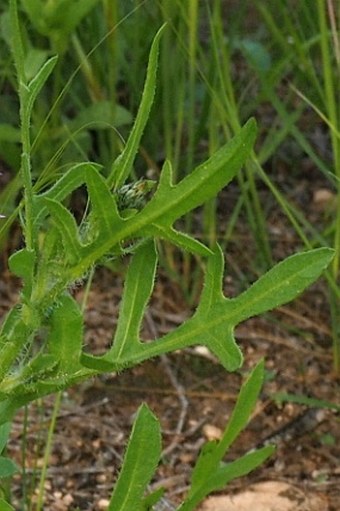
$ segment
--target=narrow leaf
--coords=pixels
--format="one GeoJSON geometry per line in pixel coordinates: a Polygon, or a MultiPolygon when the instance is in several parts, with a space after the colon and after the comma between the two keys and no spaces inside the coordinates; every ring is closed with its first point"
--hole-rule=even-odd
{"type": "Polygon", "coordinates": [[[188,496],[194,495],[204,484],[207,480],[207,476],[216,470],[219,460],[216,460],[216,451],[217,441],[209,441],[203,445],[198,458],[194,467],[191,477],[191,483],[189,492],[188,496]]]}
{"type": "Polygon", "coordinates": [[[154,507],[160,500],[163,497],[164,493],[164,488],[161,487],[159,488],[148,495],[143,499],[143,510],[147,511],[151,511],[154,507]]]}
{"type": "Polygon", "coordinates": [[[250,452],[233,462],[219,468],[215,473],[211,475],[207,482],[206,489],[208,494],[214,491],[224,488],[226,484],[235,479],[244,476],[262,464],[266,459],[272,455],[275,450],[275,446],[267,446],[255,451],[250,452]]]}
{"type": "Polygon", "coordinates": [[[110,501],[108,511],[143,511],[143,495],[157,467],[161,453],[161,445],[160,426],[156,417],[152,414],[147,405],[143,404],[139,409],[131,434],[118,480],[110,501]]]}
{"type": "Polygon", "coordinates": [[[140,231],[140,235],[145,236],[153,236],[153,237],[169,241],[183,250],[187,251],[193,254],[197,254],[203,256],[208,256],[212,254],[211,250],[203,244],[197,240],[185,233],[180,232],[170,227],[157,226],[153,224],[153,225],[148,226],[140,231]]]}
{"type": "Polygon", "coordinates": [[[319,277],[329,264],[334,256],[334,250],[327,248],[320,248],[301,253],[289,257],[275,266],[259,279],[247,290],[235,299],[236,315],[235,313],[237,323],[254,316],[273,309],[292,300],[319,277]]]}
{"type": "Polygon", "coordinates": [[[274,452],[275,448],[271,446],[266,446],[266,447],[247,454],[233,462],[224,465],[209,473],[206,471],[206,477],[202,486],[195,491],[190,493],[183,503],[178,509],[178,511],[192,511],[196,510],[199,503],[203,501],[206,497],[214,491],[221,490],[231,481],[247,474],[259,466],[274,452]]]}
{"type": "Polygon", "coordinates": [[[58,57],[54,56],[45,62],[36,75],[31,81],[28,85],[27,106],[27,112],[28,112],[27,116],[30,117],[34,102],[45,83],[53,70],[56,64],[58,57]]]}
{"type": "Polygon", "coordinates": [[[235,406],[227,427],[218,445],[217,452],[221,459],[238,436],[248,423],[250,416],[255,406],[263,383],[264,371],[264,363],[263,360],[258,363],[242,386],[235,406]]]}
{"type": "Polygon", "coordinates": [[[158,60],[158,54],[160,38],[165,25],[163,25],[158,31],[153,41],[150,52],[146,78],[142,97],[137,115],[134,124],[123,152],[115,162],[108,178],[108,183],[111,188],[113,184],[116,190],[123,184],[131,171],[132,167],[140,142],[145,126],[147,122],[155,93],[156,81],[156,75],[158,60]]]}
{"type": "Polygon", "coordinates": [[[125,355],[129,353],[133,354],[140,343],[139,338],[139,332],[145,309],[154,285],[155,274],[157,262],[157,256],[154,243],[153,241],[149,241],[138,248],[132,259],[127,273],[122,301],[120,306],[118,323],[113,345],[110,351],[105,358],[113,360],[117,362],[125,355]]]}
{"type": "Polygon", "coordinates": [[[222,286],[223,282],[224,266],[224,259],[222,251],[220,247],[216,245],[214,252],[208,259],[204,277],[204,284],[196,314],[204,314],[209,315],[212,308],[218,303],[225,302],[225,298],[223,294],[222,286]]]}
{"type": "Polygon", "coordinates": [[[210,442],[204,446],[194,468],[192,475],[192,484],[189,495],[194,494],[200,487],[206,483],[207,475],[211,474],[215,472],[230,446],[247,424],[251,413],[255,406],[263,381],[264,365],[262,360],[255,368],[247,380],[242,385],[235,407],[226,427],[223,436],[219,442],[210,442]]]}

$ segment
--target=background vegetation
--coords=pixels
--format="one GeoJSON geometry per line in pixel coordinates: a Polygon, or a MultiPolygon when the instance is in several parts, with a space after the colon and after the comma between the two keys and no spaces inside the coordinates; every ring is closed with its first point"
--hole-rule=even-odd
{"type": "MultiPolygon", "coordinates": [[[[292,235],[294,250],[327,246],[335,249],[335,256],[326,274],[332,336],[333,365],[328,370],[340,372],[340,120],[338,87],[340,75],[339,14],[335,1],[316,0],[311,8],[310,0],[269,2],[257,1],[135,1],[124,2],[101,0],[44,2],[39,0],[23,0],[18,3],[23,51],[23,71],[29,83],[48,58],[59,55],[54,70],[37,98],[30,122],[32,178],[32,194],[42,193],[78,163],[93,161],[103,165],[103,176],[111,180],[113,163],[124,148],[140,105],[150,47],[155,34],[163,22],[167,23],[160,44],[157,85],[153,104],[136,161],[128,179],[146,178],[158,181],[164,161],[172,161],[174,182],[179,183],[199,163],[207,159],[234,136],[251,116],[258,118],[259,132],[255,149],[237,176],[237,193],[231,198],[223,194],[209,199],[199,212],[189,214],[181,222],[184,229],[211,248],[218,240],[225,254],[232,247],[245,252],[239,232],[241,223],[253,240],[244,256],[249,267],[238,275],[241,290],[285,255],[275,236],[275,221],[271,215],[273,208],[280,211],[283,223],[292,235]],[[316,218],[305,213],[304,204],[311,195],[300,190],[306,176],[313,191],[326,190],[326,207],[316,218]]],[[[0,157],[3,166],[0,199],[1,214],[0,241],[2,250],[16,250],[19,246],[10,247],[11,236],[22,205],[23,175],[20,171],[21,155],[20,109],[16,93],[18,72],[13,65],[9,7],[7,2],[1,0],[0,125],[0,157]]],[[[182,254],[168,242],[159,247],[161,263],[170,277],[178,280],[190,306],[196,306],[202,278],[198,255],[182,254]]],[[[86,194],[72,197],[70,205],[80,218],[86,210],[86,194]]],[[[116,269],[112,262],[104,261],[107,266],[116,269]]]]}

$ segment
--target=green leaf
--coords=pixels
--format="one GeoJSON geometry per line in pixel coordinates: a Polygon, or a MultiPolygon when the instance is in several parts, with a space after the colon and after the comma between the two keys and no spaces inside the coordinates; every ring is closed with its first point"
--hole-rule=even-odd
{"type": "Polygon", "coordinates": [[[81,21],[93,8],[97,4],[99,0],[74,0],[72,1],[66,0],[57,2],[55,2],[53,16],[50,17],[49,22],[50,28],[58,27],[63,37],[66,37],[74,31],[81,21]]]}
{"type": "Polygon", "coordinates": [[[256,135],[256,124],[254,119],[250,119],[235,137],[215,153],[205,162],[200,165],[176,185],[172,185],[171,169],[169,164],[165,164],[159,185],[152,199],[146,206],[140,215],[150,216],[149,222],[157,225],[168,226],[172,225],[174,221],[216,195],[220,190],[230,182],[250,154],[256,135]]]}
{"type": "Polygon", "coordinates": [[[221,467],[213,474],[211,474],[206,483],[206,495],[207,495],[214,491],[222,489],[231,481],[247,474],[262,464],[266,459],[272,455],[275,450],[275,446],[267,446],[252,452],[250,452],[238,459],[221,467]]]}
{"type": "Polygon", "coordinates": [[[140,232],[147,236],[153,236],[157,238],[166,240],[172,243],[182,249],[194,254],[197,254],[203,256],[209,256],[213,252],[202,243],[185,233],[180,232],[172,228],[173,227],[166,228],[162,226],[157,226],[153,225],[149,228],[147,227],[140,232]]]}
{"type": "Polygon", "coordinates": [[[7,422],[0,425],[0,453],[2,453],[4,449],[7,444],[11,428],[11,422],[7,422]]]}
{"type": "Polygon", "coordinates": [[[43,10],[43,4],[42,0],[21,0],[21,4],[22,4],[25,11],[28,16],[30,21],[35,29],[40,32],[44,35],[46,35],[46,31],[41,32],[41,30],[45,25],[44,20],[44,16],[42,16],[43,10]]]}
{"type": "Polygon", "coordinates": [[[14,474],[18,472],[19,470],[16,464],[10,459],[6,457],[0,456],[0,478],[5,478],[10,477],[14,474]]]}
{"type": "Polygon", "coordinates": [[[158,60],[158,55],[160,38],[165,26],[164,24],[158,31],[153,41],[150,52],[146,78],[142,97],[137,115],[132,129],[125,147],[122,153],[114,163],[108,179],[108,184],[111,188],[114,184],[116,190],[123,184],[131,171],[134,160],[138,150],[143,132],[148,119],[155,92],[156,84],[156,75],[158,60]]]}
{"type": "MultiPolygon", "coordinates": [[[[119,359],[120,366],[129,367],[155,356],[198,344],[206,346],[218,357],[220,362],[227,370],[232,371],[240,367],[242,363],[242,354],[235,341],[233,333],[236,325],[247,318],[266,311],[290,301],[317,278],[327,266],[333,257],[333,251],[329,249],[317,249],[293,256],[280,263],[257,281],[253,286],[238,297],[231,299],[225,298],[221,292],[223,275],[223,255],[220,249],[216,248],[214,255],[210,257],[205,279],[202,301],[193,317],[161,338],[148,343],[141,343],[124,359],[119,359]]],[[[84,360],[84,366],[95,369],[108,370],[111,363],[111,370],[116,370],[115,361],[105,355],[100,359],[102,365],[95,364],[94,359],[84,360]]]]}
{"type": "Polygon", "coordinates": [[[42,202],[49,212],[54,222],[55,227],[60,233],[64,248],[64,252],[67,260],[70,264],[74,264],[81,259],[82,251],[82,246],[79,239],[78,228],[74,216],[60,203],[54,200],[45,198],[42,202]]]}
{"type": "Polygon", "coordinates": [[[21,140],[20,129],[17,128],[8,123],[0,123],[0,140],[4,142],[11,143],[19,143],[21,140]]]}
{"type": "Polygon", "coordinates": [[[15,511],[13,507],[4,500],[0,498],[0,501],[1,511],[15,511]]]}
{"type": "Polygon", "coordinates": [[[83,326],[82,315],[78,305],[70,295],[63,295],[60,299],[52,313],[49,323],[51,328],[48,338],[48,344],[50,352],[59,363],[60,369],[63,373],[72,373],[81,367],[79,362],[82,345],[83,331],[83,326]]]}
{"type": "Polygon", "coordinates": [[[47,208],[44,204],[44,199],[51,199],[58,202],[62,201],[76,189],[81,186],[86,182],[88,176],[93,173],[97,176],[100,176],[99,171],[102,167],[99,165],[92,163],[86,162],[77,164],[72,167],[50,188],[45,192],[34,197],[34,211],[35,223],[37,224],[47,215],[47,208]]]}
{"type": "Polygon", "coordinates": [[[95,357],[86,354],[82,354],[81,361],[85,366],[98,369],[111,369],[112,362],[119,367],[120,361],[128,358],[130,354],[133,355],[140,345],[139,332],[146,306],[153,288],[157,262],[157,256],[154,241],[149,241],[139,246],[132,258],[126,277],[122,301],[120,306],[118,322],[113,344],[111,348],[105,355],[105,357],[95,357]]]}
{"type": "Polygon", "coordinates": [[[243,383],[235,406],[231,417],[219,442],[209,442],[205,444],[202,450],[194,468],[191,479],[191,486],[187,497],[178,511],[190,511],[196,509],[196,507],[207,495],[214,491],[223,489],[226,484],[235,478],[244,475],[248,473],[259,465],[273,452],[274,448],[270,446],[248,454],[231,463],[225,464],[221,463],[223,458],[231,445],[248,423],[251,414],[255,406],[260,391],[262,386],[264,371],[264,364],[262,360],[251,373],[247,380],[243,383]]]}
{"type": "Polygon", "coordinates": [[[209,475],[217,470],[220,463],[229,448],[247,424],[254,408],[263,383],[264,367],[262,360],[255,368],[242,386],[235,406],[233,412],[221,439],[219,442],[210,442],[205,445],[197,461],[192,474],[192,484],[189,495],[194,494],[202,485],[204,486],[209,475]]]}
{"type": "Polygon", "coordinates": [[[25,248],[18,251],[11,255],[8,262],[10,270],[17,276],[22,278],[25,284],[23,291],[23,295],[27,298],[30,296],[32,288],[35,264],[35,251],[25,248]]]}
{"type": "Polygon", "coordinates": [[[276,402],[280,404],[283,402],[291,402],[296,403],[313,408],[321,408],[334,410],[338,412],[340,411],[340,405],[326,400],[320,399],[315,398],[304,395],[291,394],[283,392],[278,392],[271,395],[271,399],[276,402]]]}
{"type": "Polygon", "coordinates": [[[106,239],[111,236],[114,231],[124,226],[124,220],[119,215],[116,201],[114,197],[102,176],[98,173],[90,172],[86,176],[86,183],[91,202],[94,219],[97,223],[95,227],[98,231],[100,238],[104,238],[106,239]]]}
{"type": "Polygon", "coordinates": [[[22,369],[20,375],[20,380],[25,382],[25,379],[42,379],[48,375],[50,375],[54,373],[58,365],[58,361],[53,355],[44,353],[39,353],[35,357],[30,360],[22,369]]]}
{"type": "Polygon", "coordinates": [[[232,414],[228,422],[228,425],[218,445],[217,452],[221,459],[235,440],[246,426],[249,420],[250,416],[254,409],[263,383],[264,373],[264,363],[262,359],[252,371],[248,378],[242,386],[235,406],[232,414]]]}
{"type": "Polygon", "coordinates": [[[266,446],[264,448],[248,453],[235,461],[221,466],[210,472],[206,471],[206,477],[202,479],[202,485],[195,490],[197,491],[191,491],[183,503],[178,509],[178,511],[193,511],[197,509],[198,504],[204,500],[208,495],[215,491],[222,490],[230,481],[248,474],[250,472],[259,466],[274,452],[275,448],[271,446],[266,446]]]}
{"type": "Polygon", "coordinates": [[[0,424],[7,422],[12,420],[17,410],[29,402],[30,401],[20,396],[16,396],[8,399],[3,399],[0,403],[0,424]]]}
{"type": "Polygon", "coordinates": [[[47,60],[48,56],[48,50],[44,49],[44,50],[37,48],[33,47],[29,47],[26,54],[25,59],[25,72],[27,80],[29,81],[33,79],[47,60]]]}
{"type": "Polygon", "coordinates": [[[26,114],[28,118],[30,118],[33,107],[35,100],[54,68],[56,64],[58,57],[54,56],[45,62],[36,75],[31,81],[28,85],[27,94],[27,112],[26,114]]]}
{"type": "Polygon", "coordinates": [[[143,499],[143,507],[142,509],[146,511],[150,511],[152,510],[154,505],[158,503],[163,496],[164,494],[164,488],[161,487],[159,488],[148,495],[143,499]]]}
{"type": "Polygon", "coordinates": [[[140,344],[139,333],[145,309],[151,294],[154,284],[157,261],[157,256],[154,243],[153,241],[149,241],[139,247],[133,257],[128,270],[125,282],[123,297],[119,312],[119,318],[113,346],[108,355],[111,359],[119,361],[126,353],[134,353],[136,346],[140,344]]]}
{"type": "Polygon", "coordinates": [[[273,309],[292,300],[317,279],[330,263],[334,256],[334,250],[327,248],[319,248],[313,250],[293,255],[280,262],[259,279],[247,290],[235,299],[236,311],[236,321],[240,322],[251,317],[273,309]]]}
{"type": "Polygon", "coordinates": [[[231,141],[206,163],[201,165],[188,176],[175,186],[171,186],[171,166],[165,163],[158,187],[154,196],[142,210],[134,216],[128,218],[100,246],[94,246],[92,251],[88,249],[79,263],[70,269],[68,280],[74,280],[84,273],[94,262],[102,257],[113,247],[118,245],[122,240],[147,235],[156,235],[168,232],[169,237],[177,237],[177,241],[185,243],[193,250],[200,250],[199,245],[186,240],[179,234],[171,233],[172,222],[213,196],[225,185],[230,181],[247,157],[252,147],[256,131],[255,121],[250,120],[231,141]]]}
{"type": "Polygon", "coordinates": [[[160,426],[156,417],[152,414],[147,405],[143,404],[139,409],[133,427],[118,480],[110,501],[108,511],[143,511],[143,495],[157,467],[161,453],[161,447],[160,426]]]}
{"type": "Polygon", "coordinates": [[[192,496],[198,490],[203,486],[206,481],[208,476],[215,471],[220,460],[216,455],[217,441],[209,441],[204,444],[201,450],[198,458],[194,467],[191,477],[191,484],[188,497],[192,496]]]}
{"type": "Polygon", "coordinates": [[[19,307],[15,307],[10,310],[1,326],[0,333],[0,382],[5,378],[12,365],[19,355],[23,347],[27,342],[31,333],[30,317],[26,317],[27,323],[21,319],[24,312],[29,316],[31,311],[19,307]]]}

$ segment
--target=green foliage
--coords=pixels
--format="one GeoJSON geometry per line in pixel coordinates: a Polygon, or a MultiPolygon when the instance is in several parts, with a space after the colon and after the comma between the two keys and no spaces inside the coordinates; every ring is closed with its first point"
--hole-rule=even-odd
{"type": "MultiPolygon", "coordinates": [[[[255,368],[241,388],[238,399],[231,417],[220,441],[211,441],[204,445],[192,473],[190,489],[182,504],[178,507],[178,511],[193,511],[204,498],[213,491],[220,490],[232,480],[248,473],[266,460],[273,452],[274,448],[269,446],[246,454],[233,462],[224,463],[223,459],[231,446],[245,427],[255,406],[262,385],[264,370],[264,365],[262,360],[255,368]]],[[[162,496],[161,492],[143,497],[148,484],[155,470],[161,456],[160,435],[160,428],[158,422],[149,410],[146,405],[142,405],[137,415],[126,452],[118,481],[110,501],[109,511],[130,511],[132,508],[139,511],[150,509],[151,501],[154,506],[162,496]]]]}
{"type": "Polygon", "coordinates": [[[157,467],[161,454],[161,441],[160,426],[158,421],[145,404],[140,407],[137,414],[129,441],[121,471],[109,504],[109,511],[129,511],[132,509],[139,511],[144,511],[143,497],[149,483],[157,467]]]}
{"type": "MultiPolygon", "coordinates": [[[[18,408],[29,402],[106,371],[118,371],[159,355],[197,344],[205,345],[214,353],[227,370],[234,370],[242,366],[242,354],[234,338],[234,329],[242,321],[290,301],[318,278],[333,257],[333,250],[321,248],[292,256],[275,266],[238,297],[229,300],[222,292],[223,268],[223,252],[217,244],[209,248],[189,235],[174,229],[175,222],[197,207],[214,198],[219,191],[230,182],[251,154],[256,134],[256,123],[252,118],[241,128],[235,124],[235,136],[183,179],[174,181],[172,164],[166,159],[153,195],[149,198],[130,195],[128,204],[119,200],[127,193],[126,185],[136,189],[137,184],[124,185],[130,175],[154,98],[159,45],[163,27],[156,34],[151,47],[143,95],[134,124],[125,146],[106,178],[100,165],[88,162],[73,165],[51,186],[40,193],[33,188],[32,169],[31,118],[35,101],[56,63],[56,56],[44,61],[34,78],[26,78],[24,50],[18,20],[16,0],[10,0],[10,11],[13,42],[12,46],[19,82],[22,151],[21,176],[25,188],[21,216],[26,246],[11,256],[9,263],[11,270],[24,281],[20,301],[5,318],[0,331],[0,423],[7,423],[18,408]],[[207,258],[204,286],[198,307],[192,317],[171,332],[156,340],[144,343],[139,336],[140,327],[154,284],[157,266],[156,242],[162,238],[187,251],[207,258]],[[72,296],[72,287],[85,280],[90,272],[106,258],[122,257],[127,254],[131,256],[121,303],[117,327],[111,346],[104,355],[97,357],[83,351],[83,321],[82,312],[72,296]],[[87,187],[89,204],[80,226],[66,204],[71,192],[83,185],[87,187]]],[[[246,424],[259,392],[263,376],[263,363],[260,363],[242,388],[235,410],[220,442],[208,444],[204,449],[193,472],[191,489],[180,511],[192,510],[208,493],[221,488],[235,477],[248,473],[271,454],[271,447],[250,453],[231,463],[223,464],[222,458],[246,424]]],[[[158,422],[146,407],[142,406],[139,411],[126,454],[125,462],[110,504],[110,510],[147,509],[159,496],[158,492],[144,499],[144,493],[160,457],[160,438],[158,422]]],[[[26,8],[32,17],[40,2],[25,2],[26,8]]],[[[78,2],[75,6],[82,5],[79,16],[92,6],[94,2],[78,2]]],[[[3,466],[3,473],[10,474],[10,467],[3,466]]],[[[62,10],[53,14],[62,20],[62,10]]],[[[66,26],[67,34],[72,27],[66,26]]]]}
{"type": "Polygon", "coordinates": [[[67,0],[58,0],[51,3],[47,3],[41,0],[22,0],[23,6],[32,24],[40,34],[49,37],[54,45],[56,50],[63,51],[67,46],[67,41],[69,36],[75,29],[82,19],[88,14],[99,0],[77,0],[73,1],[67,0]]]}
{"type": "Polygon", "coordinates": [[[194,468],[191,480],[191,485],[188,496],[179,509],[181,511],[190,511],[196,509],[196,507],[206,496],[214,491],[222,489],[225,485],[235,478],[239,477],[248,473],[262,463],[273,451],[272,447],[261,449],[247,454],[235,461],[230,463],[223,463],[222,460],[230,447],[245,427],[253,410],[263,382],[264,366],[263,361],[258,364],[242,387],[235,407],[227,426],[220,441],[217,442],[213,441],[207,443],[203,448],[194,468]]]}
{"type": "MultiPolygon", "coordinates": [[[[2,455],[0,457],[0,479],[11,477],[14,473],[18,472],[18,468],[16,464],[12,460],[2,455]]],[[[10,432],[11,424],[7,422],[0,425],[0,453],[2,453],[6,446],[10,432]]]]}

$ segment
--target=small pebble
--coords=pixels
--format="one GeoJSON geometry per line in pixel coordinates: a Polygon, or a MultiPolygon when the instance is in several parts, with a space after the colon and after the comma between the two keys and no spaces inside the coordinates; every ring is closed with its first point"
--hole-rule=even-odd
{"type": "Polygon", "coordinates": [[[109,504],[109,501],[110,500],[102,498],[104,499],[100,499],[97,504],[99,510],[106,510],[108,508],[109,504]]]}

